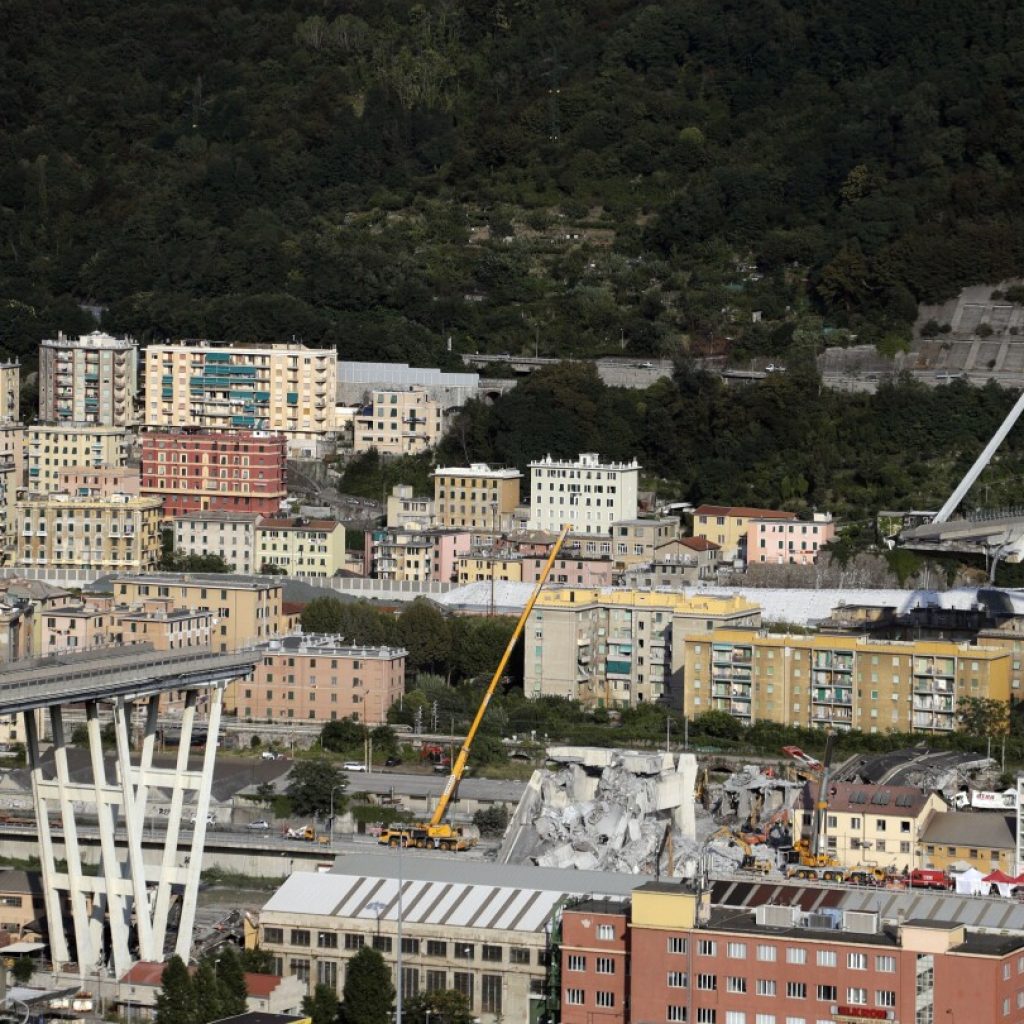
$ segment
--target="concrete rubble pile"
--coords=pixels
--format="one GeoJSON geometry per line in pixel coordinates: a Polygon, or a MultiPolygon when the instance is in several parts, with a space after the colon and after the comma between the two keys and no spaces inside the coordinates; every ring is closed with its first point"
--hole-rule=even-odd
{"type": "Polygon", "coordinates": [[[713,809],[716,820],[722,823],[736,824],[752,830],[768,823],[772,816],[785,809],[790,809],[794,807],[804,783],[790,781],[753,765],[748,765],[727,778],[721,787],[719,800],[713,809]]]}
{"type": "Polygon", "coordinates": [[[671,827],[673,861],[682,864],[697,857],[694,791],[697,762],[692,754],[643,753],[599,748],[561,747],[548,750],[548,757],[556,767],[534,773],[511,825],[498,860],[584,870],[609,870],[627,873],[654,872],[667,825],[671,827]]]}

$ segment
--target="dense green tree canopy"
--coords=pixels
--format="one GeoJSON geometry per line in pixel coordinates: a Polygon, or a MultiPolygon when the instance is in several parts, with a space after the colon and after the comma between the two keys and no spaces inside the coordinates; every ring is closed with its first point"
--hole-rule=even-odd
{"type": "Polygon", "coordinates": [[[386,1024],[390,1021],[395,993],[391,980],[391,973],[380,952],[365,946],[348,962],[343,990],[341,1019],[344,1024],[386,1024]]]}
{"type": "Polygon", "coordinates": [[[290,772],[286,793],[290,800],[293,812],[301,816],[311,815],[326,816],[331,808],[333,791],[333,806],[336,813],[345,807],[344,791],[348,778],[325,757],[313,760],[301,760],[294,762],[290,772]]]}

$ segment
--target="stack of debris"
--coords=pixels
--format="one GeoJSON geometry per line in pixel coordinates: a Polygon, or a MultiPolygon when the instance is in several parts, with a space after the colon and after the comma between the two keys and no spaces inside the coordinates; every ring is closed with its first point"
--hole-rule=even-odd
{"type": "Polygon", "coordinates": [[[723,784],[718,803],[713,808],[715,819],[721,823],[737,825],[755,832],[762,823],[768,822],[777,812],[794,807],[804,783],[791,781],[778,777],[772,770],[753,765],[746,765],[743,769],[732,774],[723,784]]]}
{"type": "Polygon", "coordinates": [[[667,870],[696,856],[694,787],[697,763],[693,755],[653,754],[595,748],[550,748],[548,756],[558,767],[535,772],[514,817],[498,859],[507,862],[532,862],[539,865],[631,873],[655,872],[664,848],[671,850],[664,862],[667,870]],[[666,841],[666,826],[672,838],[671,848],[666,841]]]}

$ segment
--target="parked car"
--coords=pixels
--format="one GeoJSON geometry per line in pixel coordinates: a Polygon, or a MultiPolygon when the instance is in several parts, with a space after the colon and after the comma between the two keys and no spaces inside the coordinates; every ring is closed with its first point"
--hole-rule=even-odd
{"type": "Polygon", "coordinates": [[[403,763],[400,757],[393,756],[386,759],[385,764],[386,767],[393,767],[401,765],[403,763]]]}
{"type": "Polygon", "coordinates": [[[358,762],[346,762],[343,766],[344,771],[359,772],[366,772],[366,768],[365,764],[358,762]]]}
{"type": "Polygon", "coordinates": [[[271,751],[263,751],[259,757],[264,760],[272,761],[277,759],[277,754],[271,751]]]}
{"type": "Polygon", "coordinates": [[[250,830],[259,831],[269,830],[270,827],[268,821],[261,819],[249,823],[246,827],[250,830]]]}

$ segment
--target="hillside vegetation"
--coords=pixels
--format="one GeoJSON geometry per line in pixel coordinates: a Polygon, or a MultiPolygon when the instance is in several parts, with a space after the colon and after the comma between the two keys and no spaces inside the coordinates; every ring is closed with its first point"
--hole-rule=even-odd
{"type": "Polygon", "coordinates": [[[674,354],[682,347],[747,356],[790,352],[796,313],[817,312],[826,324],[892,348],[904,343],[918,301],[940,299],[964,283],[998,280],[1024,271],[1024,213],[1019,168],[1024,154],[1024,8],[1010,0],[897,0],[893,3],[582,0],[290,0],[132,0],[6,0],[0,11],[0,343],[7,353],[29,355],[40,335],[88,326],[79,302],[105,306],[104,327],[151,337],[301,338],[336,345],[348,357],[443,362],[449,335],[455,351],[540,351],[543,355],[674,354]]]}

